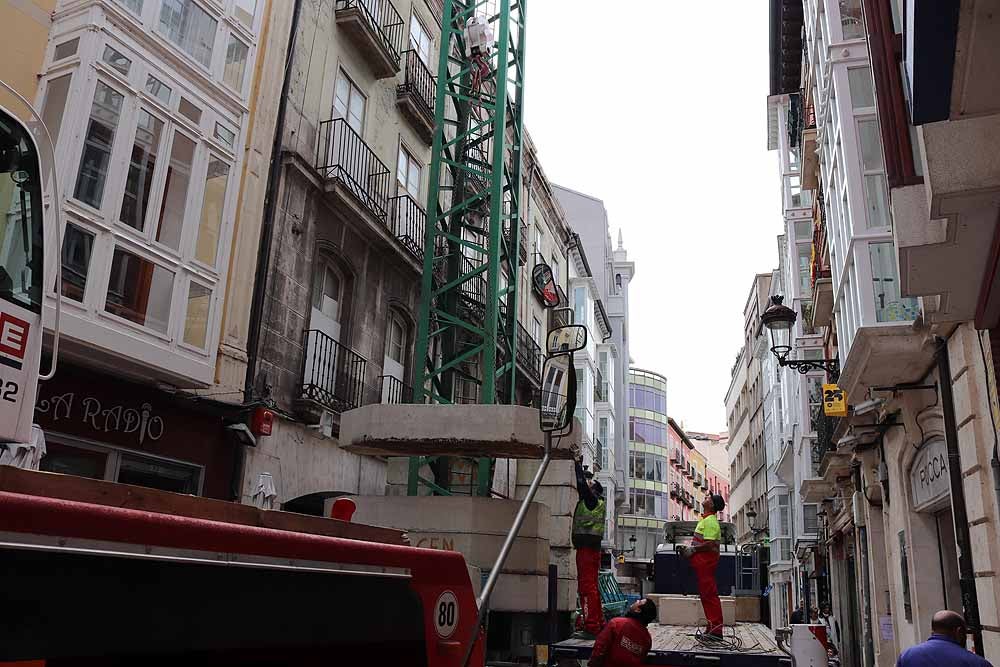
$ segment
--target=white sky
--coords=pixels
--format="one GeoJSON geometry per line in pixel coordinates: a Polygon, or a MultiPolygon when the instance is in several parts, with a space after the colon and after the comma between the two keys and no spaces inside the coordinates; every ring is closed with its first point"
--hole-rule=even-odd
{"type": "Polygon", "coordinates": [[[762,0],[722,0],[715,2],[683,2],[679,0],[532,0],[528,8],[525,122],[538,148],[542,165],[552,182],[604,199],[615,244],[619,228],[637,272],[630,291],[631,354],[636,364],[668,376],[668,412],[688,429],[713,432],[726,429],[724,401],[732,365],[742,341],[743,309],[755,273],[772,270],[777,264],[776,237],[782,230],[777,154],[766,150],[766,99],[769,84],[767,3],[762,0]]]}

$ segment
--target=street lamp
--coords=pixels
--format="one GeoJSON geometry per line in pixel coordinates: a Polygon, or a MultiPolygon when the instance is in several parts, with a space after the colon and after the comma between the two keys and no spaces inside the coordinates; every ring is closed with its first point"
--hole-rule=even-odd
{"type": "Polygon", "coordinates": [[[815,370],[826,371],[835,381],[839,376],[839,361],[835,359],[807,360],[787,359],[792,349],[789,344],[790,332],[797,319],[797,313],[783,304],[784,296],[774,294],[771,298],[771,304],[761,316],[762,323],[770,332],[772,343],[771,351],[777,359],[780,366],[789,367],[802,374],[815,370]]]}

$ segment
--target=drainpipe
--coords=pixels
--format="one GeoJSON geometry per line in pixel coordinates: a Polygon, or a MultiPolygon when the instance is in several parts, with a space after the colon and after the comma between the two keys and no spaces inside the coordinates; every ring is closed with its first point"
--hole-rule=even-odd
{"type": "Polygon", "coordinates": [[[955,410],[952,388],[952,377],[946,339],[937,338],[938,348],[936,356],[946,441],[953,517],[958,554],[961,593],[966,624],[973,635],[974,647],[977,655],[984,656],[984,649],[971,549],[971,542],[962,476],[955,410]]]}
{"type": "Polygon", "coordinates": [[[295,47],[302,4],[302,0],[294,0],[282,87],[278,107],[266,188],[261,233],[256,265],[249,323],[247,349],[248,357],[244,391],[246,403],[254,399],[254,387],[259,356],[260,334],[263,323],[263,313],[270,262],[270,253],[274,231],[274,221],[281,170],[282,138],[284,130],[295,47]]]}

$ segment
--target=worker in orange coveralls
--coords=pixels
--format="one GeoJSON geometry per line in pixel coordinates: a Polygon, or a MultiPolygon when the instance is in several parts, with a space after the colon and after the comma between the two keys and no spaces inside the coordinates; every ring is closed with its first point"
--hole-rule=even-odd
{"type": "Polygon", "coordinates": [[[646,626],[657,618],[657,608],[654,602],[648,599],[640,599],[630,606],[625,616],[615,618],[609,621],[597,637],[587,667],[630,667],[641,665],[651,649],[652,641],[646,626]]]}
{"type": "Polygon", "coordinates": [[[719,495],[706,496],[703,502],[703,516],[697,525],[691,547],[678,547],[679,552],[688,559],[696,574],[700,598],[707,621],[707,628],[703,636],[709,639],[723,639],[723,614],[716,581],[716,572],[720,557],[721,527],[716,514],[724,509],[726,501],[719,495]]]}

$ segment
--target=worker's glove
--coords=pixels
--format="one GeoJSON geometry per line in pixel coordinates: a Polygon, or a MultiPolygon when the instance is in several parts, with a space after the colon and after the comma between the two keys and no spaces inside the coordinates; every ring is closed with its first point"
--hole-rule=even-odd
{"type": "Polygon", "coordinates": [[[685,545],[678,545],[676,548],[676,552],[682,557],[686,559],[690,558],[691,554],[689,548],[685,545]]]}

